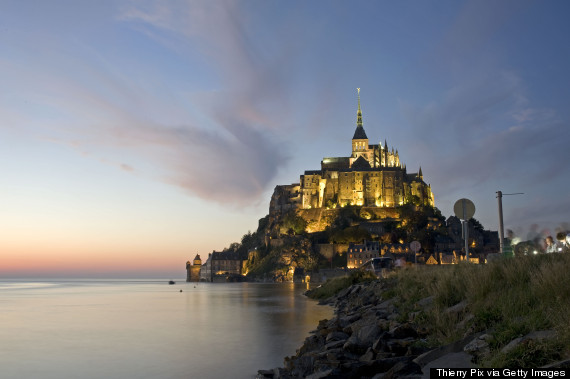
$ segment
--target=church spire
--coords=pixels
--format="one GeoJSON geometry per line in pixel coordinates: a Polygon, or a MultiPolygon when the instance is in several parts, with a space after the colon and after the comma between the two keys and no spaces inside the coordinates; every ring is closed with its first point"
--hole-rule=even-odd
{"type": "Polygon", "coordinates": [[[362,116],[362,114],[360,102],[360,88],[357,88],[358,97],[358,101],[357,120],[357,127],[363,127],[362,116]]]}
{"type": "Polygon", "coordinates": [[[367,137],[363,127],[362,117],[362,113],[360,103],[360,88],[357,88],[358,94],[358,100],[357,121],[357,125],[353,138],[353,140],[358,139],[364,140],[368,140],[368,137],[367,137]]]}

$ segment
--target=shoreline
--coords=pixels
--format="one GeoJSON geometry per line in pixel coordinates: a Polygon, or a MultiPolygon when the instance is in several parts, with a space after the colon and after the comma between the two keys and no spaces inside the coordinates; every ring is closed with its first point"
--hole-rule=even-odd
{"type": "MultiPolygon", "coordinates": [[[[319,303],[334,306],[334,316],[330,319],[320,320],[316,329],[311,332],[294,356],[284,358],[284,367],[258,370],[257,379],[324,378],[429,378],[431,368],[475,368],[478,357],[489,353],[490,330],[478,331],[469,330],[458,340],[444,346],[430,347],[428,342],[429,330],[416,326],[414,319],[421,316],[422,310],[427,310],[434,306],[433,297],[426,297],[416,302],[419,311],[403,314],[399,311],[395,297],[383,299],[382,294],[390,288],[388,283],[382,279],[366,284],[355,284],[343,290],[336,295],[319,303]]],[[[532,332],[509,343],[511,349],[526,341],[538,341],[554,338],[555,332],[551,330],[541,330],[532,332]]],[[[468,304],[465,300],[443,310],[444,314],[459,315],[465,311],[468,304]]],[[[541,368],[570,368],[570,359],[552,363],[541,368]]]]}

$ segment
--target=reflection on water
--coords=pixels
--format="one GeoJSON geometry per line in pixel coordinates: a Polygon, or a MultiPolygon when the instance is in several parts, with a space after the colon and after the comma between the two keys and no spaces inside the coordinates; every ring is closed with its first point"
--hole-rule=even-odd
{"type": "Polygon", "coordinates": [[[284,357],[293,354],[320,319],[331,317],[333,309],[319,305],[301,295],[306,285],[243,283],[220,284],[179,282],[171,287],[164,281],[78,281],[72,282],[34,283],[0,282],[0,365],[3,378],[216,378],[224,377],[253,378],[258,370],[282,366],[284,357]]]}

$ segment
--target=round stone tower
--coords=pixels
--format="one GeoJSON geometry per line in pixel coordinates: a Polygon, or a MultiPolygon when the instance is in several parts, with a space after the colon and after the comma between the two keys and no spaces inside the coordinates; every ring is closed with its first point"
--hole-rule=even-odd
{"type": "Polygon", "coordinates": [[[198,253],[194,259],[192,264],[191,265],[189,260],[186,265],[187,273],[187,277],[186,281],[189,282],[199,282],[200,280],[200,273],[202,262],[200,257],[198,253]]]}

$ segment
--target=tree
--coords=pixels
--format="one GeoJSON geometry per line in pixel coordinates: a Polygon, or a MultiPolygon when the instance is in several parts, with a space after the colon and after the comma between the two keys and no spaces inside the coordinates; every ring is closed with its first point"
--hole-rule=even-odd
{"type": "Polygon", "coordinates": [[[283,252],[291,255],[292,261],[296,267],[301,267],[308,271],[314,270],[317,266],[319,261],[319,256],[313,250],[310,240],[306,238],[297,238],[289,240],[283,247],[283,252]]]}
{"type": "Polygon", "coordinates": [[[354,227],[349,227],[341,230],[337,230],[333,231],[330,238],[330,242],[337,243],[348,243],[352,242],[354,243],[361,242],[364,240],[370,240],[371,236],[369,232],[365,229],[356,226],[354,227]]]}
{"type": "Polygon", "coordinates": [[[296,235],[304,233],[307,226],[306,220],[299,216],[296,212],[292,210],[283,215],[281,221],[281,225],[280,232],[283,234],[291,234],[296,235]]]}
{"type": "Polygon", "coordinates": [[[474,218],[472,218],[469,220],[469,224],[476,230],[483,233],[484,229],[482,225],[479,221],[474,218]]]}

